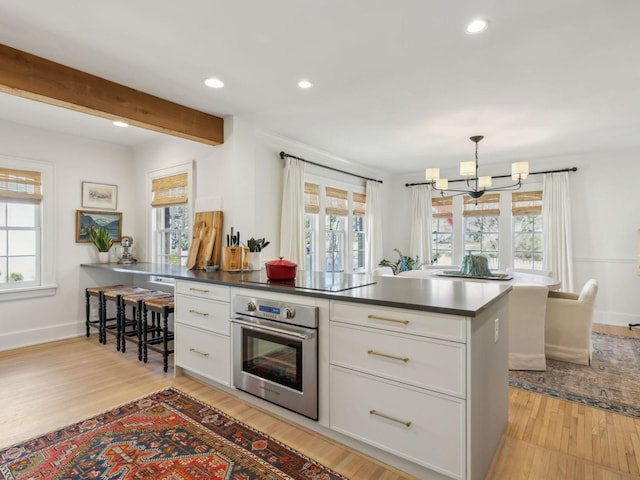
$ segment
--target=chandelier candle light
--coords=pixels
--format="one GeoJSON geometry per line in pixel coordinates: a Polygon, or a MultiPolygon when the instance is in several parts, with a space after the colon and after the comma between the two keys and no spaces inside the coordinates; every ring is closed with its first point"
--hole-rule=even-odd
{"type": "Polygon", "coordinates": [[[478,177],[478,143],[485,137],[481,136],[474,136],[469,138],[475,143],[475,160],[469,161],[464,161],[460,163],[460,175],[465,176],[468,190],[449,189],[447,178],[440,178],[439,168],[426,168],[426,180],[431,183],[433,189],[440,192],[443,197],[446,190],[457,194],[466,194],[475,199],[480,198],[486,192],[500,190],[516,190],[520,188],[522,180],[526,179],[529,173],[529,167],[526,161],[512,163],[512,169],[511,173],[512,179],[516,181],[515,184],[497,187],[491,187],[492,183],[492,176],[484,176],[478,177]]]}

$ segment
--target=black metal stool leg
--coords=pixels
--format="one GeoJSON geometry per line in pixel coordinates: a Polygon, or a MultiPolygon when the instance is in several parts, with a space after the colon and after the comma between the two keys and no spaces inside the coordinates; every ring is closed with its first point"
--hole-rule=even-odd
{"type": "Polygon", "coordinates": [[[86,306],[86,337],[89,338],[90,336],[90,295],[89,291],[85,288],[86,306]]]}

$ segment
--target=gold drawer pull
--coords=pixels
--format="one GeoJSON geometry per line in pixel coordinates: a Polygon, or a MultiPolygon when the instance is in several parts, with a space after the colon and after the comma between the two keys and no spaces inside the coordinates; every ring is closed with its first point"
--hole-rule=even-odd
{"type": "Polygon", "coordinates": [[[206,313],[200,312],[196,310],[190,309],[189,312],[190,313],[201,316],[206,317],[210,314],[206,313]]]}
{"type": "Polygon", "coordinates": [[[372,355],[374,355],[388,358],[405,362],[406,364],[409,360],[409,357],[401,357],[383,353],[374,351],[375,350],[368,350],[367,354],[372,355]]]}
{"type": "Polygon", "coordinates": [[[406,427],[410,427],[410,426],[412,422],[411,421],[407,421],[401,420],[395,418],[381,413],[376,411],[377,410],[370,410],[369,414],[378,416],[389,420],[398,423],[405,425],[406,427]]]}
{"type": "Polygon", "coordinates": [[[209,293],[209,290],[196,288],[192,287],[190,287],[189,290],[192,291],[202,293],[209,293]]]}
{"type": "Polygon", "coordinates": [[[370,319],[374,319],[386,321],[390,322],[399,323],[406,325],[410,322],[407,320],[401,320],[385,317],[374,315],[368,315],[369,320],[370,319]]]}
{"type": "Polygon", "coordinates": [[[190,348],[189,351],[201,355],[205,357],[208,357],[209,355],[210,354],[206,352],[202,352],[194,348],[190,348]]]}

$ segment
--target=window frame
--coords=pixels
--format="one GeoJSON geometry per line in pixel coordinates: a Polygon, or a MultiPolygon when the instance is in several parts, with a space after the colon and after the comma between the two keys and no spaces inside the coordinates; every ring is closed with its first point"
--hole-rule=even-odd
{"type": "MultiPolygon", "coordinates": [[[[194,185],[195,181],[193,173],[194,169],[193,161],[169,167],[155,170],[147,172],[146,176],[147,208],[147,226],[149,234],[147,237],[147,251],[151,260],[155,261],[157,257],[156,247],[157,243],[157,229],[156,231],[158,210],[166,207],[155,207],[151,206],[153,198],[152,187],[153,180],[157,179],[186,173],[188,178],[187,189],[188,226],[187,233],[188,238],[191,239],[193,234],[193,225],[195,217],[194,185]]],[[[172,278],[155,276],[150,279],[151,282],[156,282],[160,284],[172,284],[176,281],[172,278]]]]}
{"type": "Polygon", "coordinates": [[[0,166],[13,169],[37,171],[41,173],[43,197],[39,205],[39,224],[40,232],[36,242],[37,269],[40,271],[39,282],[31,282],[17,286],[0,289],[0,301],[9,301],[32,298],[51,296],[55,295],[57,291],[56,276],[56,197],[54,189],[55,181],[55,165],[50,162],[18,157],[0,156],[0,166]]]}

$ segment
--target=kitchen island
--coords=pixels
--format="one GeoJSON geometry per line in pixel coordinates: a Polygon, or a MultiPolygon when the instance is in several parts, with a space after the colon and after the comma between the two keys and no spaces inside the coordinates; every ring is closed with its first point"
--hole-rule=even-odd
{"type": "Polygon", "coordinates": [[[321,433],[423,479],[455,478],[477,480],[485,477],[507,422],[508,354],[508,286],[498,283],[452,282],[436,279],[415,280],[404,282],[391,278],[300,271],[295,282],[268,282],[264,271],[244,272],[217,272],[189,271],[184,268],[140,263],[131,265],[103,264],[85,265],[91,279],[100,282],[100,269],[123,274],[123,283],[138,284],[148,277],[174,278],[176,303],[176,374],[187,374],[292,421],[321,433]],[[232,300],[236,295],[253,296],[317,307],[319,312],[318,390],[319,402],[318,420],[314,421],[235,389],[232,380],[232,343],[229,324],[232,300]],[[208,309],[212,312],[199,319],[190,319],[188,312],[208,309]],[[209,344],[206,357],[190,358],[194,351],[200,352],[209,344]],[[369,355],[373,350],[387,352],[384,357],[369,355]]]}

